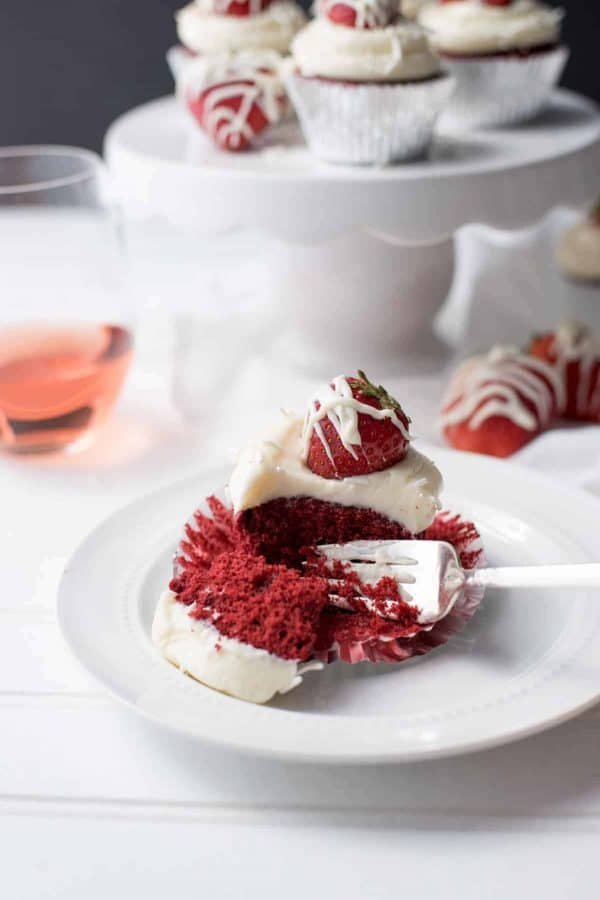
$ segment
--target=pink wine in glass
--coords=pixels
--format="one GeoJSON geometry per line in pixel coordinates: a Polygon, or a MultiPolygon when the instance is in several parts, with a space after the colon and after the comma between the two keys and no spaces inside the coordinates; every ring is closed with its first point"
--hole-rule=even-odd
{"type": "Polygon", "coordinates": [[[119,394],[132,357],[133,341],[131,333],[122,327],[106,324],[77,323],[60,325],[34,324],[0,328],[0,447],[7,450],[26,452],[55,450],[77,442],[106,417],[119,394]]]}

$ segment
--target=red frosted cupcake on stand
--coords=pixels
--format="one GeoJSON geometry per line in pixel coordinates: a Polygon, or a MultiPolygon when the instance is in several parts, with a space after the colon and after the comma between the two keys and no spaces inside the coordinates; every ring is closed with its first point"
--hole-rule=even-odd
{"type": "Polygon", "coordinates": [[[317,8],[317,18],[301,31],[291,46],[296,70],[285,80],[310,149],[319,158],[336,163],[383,165],[417,157],[426,151],[431,141],[436,120],[452,92],[452,79],[441,72],[440,61],[430,46],[425,30],[398,15],[398,3],[385,0],[321,0],[317,8]]]}
{"type": "Polygon", "coordinates": [[[247,149],[265,129],[281,121],[290,111],[282,78],[286,69],[286,55],[293,37],[306,21],[304,13],[294,0],[196,0],[177,13],[177,28],[181,45],[169,51],[168,60],[175,78],[178,94],[196,122],[222,150],[237,151],[247,149]]]}
{"type": "Polygon", "coordinates": [[[542,110],[561,75],[568,57],[568,50],[560,44],[563,12],[535,0],[436,0],[423,6],[417,19],[427,30],[434,46],[442,57],[445,68],[456,78],[456,88],[448,111],[454,125],[468,127],[507,125],[525,121],[534,117],[542,110]]]}

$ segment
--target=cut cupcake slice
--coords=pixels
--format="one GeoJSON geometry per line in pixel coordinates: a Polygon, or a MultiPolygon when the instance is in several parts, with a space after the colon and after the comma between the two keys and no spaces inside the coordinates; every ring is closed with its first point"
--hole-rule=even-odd
{"type": "Polygon", "coordinates": [[[316,393],[304,418],[288,413],[242,451],[227,488],[228,503],[209,497],[207,510],[198,510],[186,526],[177,557],[174,578],[159,604],[153,630],[154,642],[167,659],[198,680],[233,696],[261,703],[298,685],[304,673],[322,662],[401,661],[439,646],[467,622],[481,598],[469,597],[452,610],[418,609],[389,577],[365,585],[355,574],[338,567],[333,574],[319,546],[361,540],[424,538],[451,541],[466,567],[476,565],[482,550],[474,525],[439,512],[442,478],[435,465],[412,446],[409,419],[392,395],[361,372],[355,378],[339,376],[316,393]]]}

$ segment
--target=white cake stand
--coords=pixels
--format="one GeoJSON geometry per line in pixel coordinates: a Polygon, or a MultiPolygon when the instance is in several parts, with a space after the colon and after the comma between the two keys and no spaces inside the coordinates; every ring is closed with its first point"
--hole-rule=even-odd
{"type": "Polygon", "coordinates": [[[543,117],[519,128],[462,133],[440,127],[428,159],[381,169],[344,167],[320,163],[310,155],[294,122],[280,127],[255,151],[239,155],[220,153],[191,124],[173,98],[157,100],[129,112],[113,124],[106,138],[106,154],[127,216],[147,220],[159,219],[209,235],[245,226],[260,230],[270,237],[264,245],[274,303],[284,311],[295,341],[290,351],[308,365],[326,356],[330,364],[353,364],[356,359],[409,358],[411,367],[439,358],[440,348],[432,332],[432,324],[450,289],[454,271],[454,232],[472,222],[512,231],[535,223],[557,205],[584,206],[597,193],[600,174],[600,118],[593,102],[565,91],[557,91],[543,117]]]}

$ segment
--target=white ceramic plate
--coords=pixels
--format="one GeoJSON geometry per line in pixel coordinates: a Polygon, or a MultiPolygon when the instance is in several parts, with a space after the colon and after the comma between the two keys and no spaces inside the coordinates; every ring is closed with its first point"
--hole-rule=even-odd
{"type": "MultiPolygon", "coordinates": [[[[67,642],[86,669],[121,700],[158,723],[197,738],[273,757],[329,762],[399,762],[462,753],[497,745],[544,729],[567,719],[600,700],[600,591],[532,593],[512,591],[491,593],[468,627],[448,645],[423,658],[398,665],[330,665],[324,673],[310,673],[300,688],[262,708],[216,693],[173,669],[151,645],[150,630],[154,607],[170,576],[171,560],[183,523],[206,495],[221,489],[228,473],[213,470],[132,503],[95,529],[75,554],[64,575],[58,602],[59,621],[67,642]]],[[[568,490],[508,463],[434,448],[429,451],[446,475],[446,505],[474,520],[480,528],[491,565],[598,561],[600,504],[585,494],[568,490]]]]}

